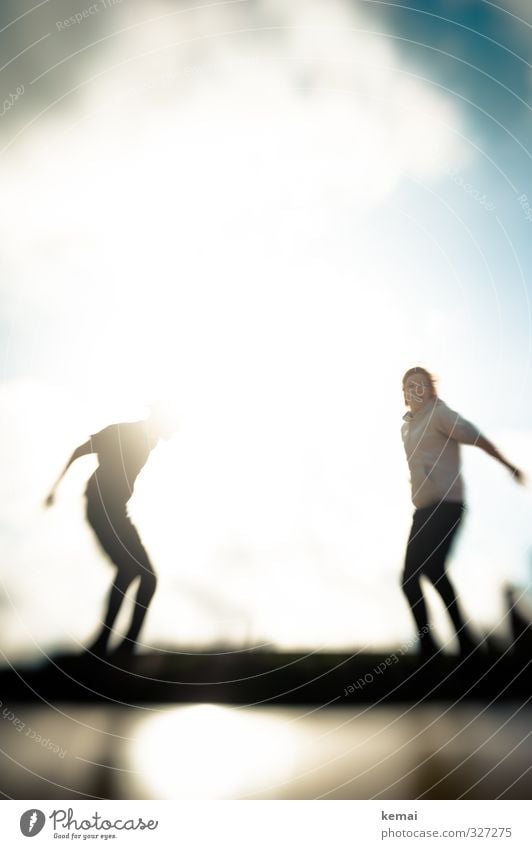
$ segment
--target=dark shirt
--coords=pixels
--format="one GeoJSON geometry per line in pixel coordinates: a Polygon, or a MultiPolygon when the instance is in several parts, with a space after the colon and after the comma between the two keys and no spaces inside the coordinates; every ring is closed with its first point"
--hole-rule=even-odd
{"type": "Polygon", "coordinates": [[[88,481],[86,492],[87,496],[99,495],[105,502],[126,503],[132,495],[136,478],[146,462],[153,446],[150,442],[148,428],[145,421],[112,424],[90,437],[92,449],[98,456],[99,466],[88,481]]]}

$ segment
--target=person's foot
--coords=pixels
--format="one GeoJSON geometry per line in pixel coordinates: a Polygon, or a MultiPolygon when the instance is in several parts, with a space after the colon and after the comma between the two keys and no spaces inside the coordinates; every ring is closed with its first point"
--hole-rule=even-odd
{"type": "Polygon", "coordinates": [[[439,647],[432,637],[426,635],[419,640],[419,658],[423,663],[432,659],[438,655],[440,651],[439,647]]]}
{"type": "Polygon", "coordinates": [[[135,652],[136,642],[131,640],[126,637],[116,648],[113,653],[113,657],[119,660],[124,659],[128,659],[134,656],[135,652]]]}
{"type": "Polygon", "coordinates": [[[467,660],[479,651],[480,647],[480,643],[473,638],[469,632],[463,633],[461,631],[458,635],[460,657],[465,660],[467,660]]]}
{"type": "Polygon", "coordinates": [[[99,657],[104,657],[107,653],[107,638],[100,636],[89,645],[85,651],[85,654],[94,656],[99,657]]]}

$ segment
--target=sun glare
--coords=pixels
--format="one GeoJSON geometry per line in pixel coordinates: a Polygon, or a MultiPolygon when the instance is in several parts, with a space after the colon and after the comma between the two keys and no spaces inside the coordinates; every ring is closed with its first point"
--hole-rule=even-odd
{"type": "Polygon", "coordinates": [[[268,716],[266,711],[254,712],[208,704],[175,708],[145,721],[138,726],[137,735],[130,754],[132,769],[150,797],[186,799],[205,798],[232,798],[260,792],[262,788],[287,780],[291,775],[299,751],[297,731],[275,716],[268,716]]]}

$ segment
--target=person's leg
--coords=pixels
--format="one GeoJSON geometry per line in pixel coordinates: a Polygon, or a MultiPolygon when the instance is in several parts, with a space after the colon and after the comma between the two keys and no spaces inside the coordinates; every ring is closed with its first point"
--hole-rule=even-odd
{"type": "Polygon", "coordinates": [[[424,564],[430,552],[430,510],[423,508],[415,511],[407,545],[404,568],[401,585],[411,610],[415,623],[422,653],[433,654],[436,649],[436,645],[430,633],[427,610],[420,581],[424,564]]]}
{"type": "MultiPolygon", "coordinates": [[[[88,499],[87,504],[87,519],[97,538],[102,549],[117,568],[117,574],[109,593],[101,630],[89,649],[92,653],[101,654],[106,652],[113,627],[129,586],[140,573],[140,568],[130,550],[136,547],[138,536],[127,515],[125,503],[115,504],[108,500],[105,504],[99,494],[88,499]]],[[[143,556],[147,557],[141,545],[143,556]]]]}
{"type": "Polygon", "coordinates": [[[106,611],[101,630],[96,639],[88,649],[95,654],[103,654],[107,652],[108,643],[115,621],[125,597],[127,591],[135,576],[123,572],[119,569],[115,580],[110,590],[106,607],[106,611]]]}
{"type": "Polygon", "coordinates": [[[140,576],[140,581],[136,595],[133,612],[127,634],[118,649],[122,652],[133,652],[156,588],[157,581],[154,570],[148,555],[143,545],[137,530],[128,517],[126,517],[127,526],[122,527],[122,537],[126,554],[124,556],[124,568],[134,577],[140,576]]]}
{"type": "Polygon", "coordinates": [[[464,617],[453,585],[445,573],[433,584],[442,598],[452,622],[457,636],[462,653],[467,653],[473,649],[476,644],[464,617]]]}
{"type": "Polygon", "coordinates": [[[434,513],[434,539],[435,543],[430,557],[426,564],[424,572],[440,595],[445,605],[455,630],[462,652],[471,650],[475,644],[461,610],[454,587],[446,573],[446,563],[448,555],[463,518],[463,505],[452,502],[442,502],[434,513]]]}
{"type": "Polygon", "coordinates": [[[157,580],[153,571],[146,570],[142,574],[136,597],[133,613],[129,629],[123,641],[119,647],[119,651],[133,651],[136,644],[150,604],[156,589],[157,580]]]}

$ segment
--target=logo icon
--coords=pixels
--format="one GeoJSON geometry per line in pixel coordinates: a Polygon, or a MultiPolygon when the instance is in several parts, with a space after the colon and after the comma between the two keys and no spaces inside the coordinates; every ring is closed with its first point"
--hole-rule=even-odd
{"type": "Polygon", "coordinates": [[[46,818],[43,812],[38,809],[30,809],[23,813],[20,819],[20,828],[23,835],[28,837],[32,837],[38,834],[44,826],[46,818]]]}

